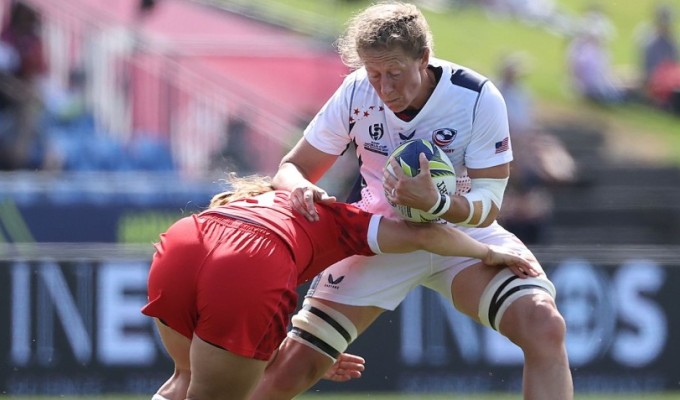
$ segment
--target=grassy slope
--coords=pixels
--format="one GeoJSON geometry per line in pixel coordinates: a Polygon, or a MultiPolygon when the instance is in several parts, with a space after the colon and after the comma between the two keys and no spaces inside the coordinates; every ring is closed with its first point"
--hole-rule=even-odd
{"type": "MultiPolygon", "coordinates": [[[[439,56],[473,68],[491,77],[495,76],[499,57],[511,51],[521,51],[527,54],[532,66],[526,82],[536,96],[539,118],[545,119],[578,120],[583,121],[584,117],[608,128],[609,138],[616,156],[626,156],[653,162],[670,162],[680,165],[680,118],[639,105],[621,106],[609,108],[595,108],[576,99],[570,90],[566,72],[564,54],[567,43],[566,39],[550,32],[544,27],[527,25],[512,19],[491,16],[476,8],[461,8],[437,13],[425,11],[435,37],[435,52],[439,56]]],[[[656,0],[600,2],[615,26],[618,33],[611,45],[613,63],[620,69],[635,73],[638,55],[635,45],[635,35],[636,27],[651,16],[656,0]]],[[[289,6],[288,10],[306,10],[309,16],[317,15],[322,24],[333,26],[339,31],[348,17],[371,2],[363,0],[348,1],[336,0],[275,0],[277,4],[289,6]]],[[[593,0],[559,0],[560,8],[573,15],[580,13],[593,0]]],[[[247,0],[249,5],[272,3],[262,0],[247,0]]],[[[242,2],[246,0],[220,0],[227,2],[242,2]]],[[[680,37],[680,24],[676,24],[680,37]]],[[[677,7],[680,13],[680,2],[677,7]]]]}

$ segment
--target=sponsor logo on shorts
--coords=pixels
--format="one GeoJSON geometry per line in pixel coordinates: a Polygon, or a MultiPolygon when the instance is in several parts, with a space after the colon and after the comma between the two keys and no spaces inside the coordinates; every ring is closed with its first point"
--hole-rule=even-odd
{"type": "Polygon", "coordinates": [[[327,282],[328,283],[323,286],[338,289],[339,289],[339,284],[343,281],[345,277],[341,276],[336,279],[334,279],[333,275],[329,273],[328,275],[327,282]]]}

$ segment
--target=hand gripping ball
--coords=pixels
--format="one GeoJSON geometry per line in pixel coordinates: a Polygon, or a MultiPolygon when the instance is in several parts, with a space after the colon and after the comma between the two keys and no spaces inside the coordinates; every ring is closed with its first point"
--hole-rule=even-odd
{"type": "MultiPolygon", "coordinates": [[[[424,153],[429,161],[430,174],[439,192],[448,195],[454,193],[456,189],[456,174],[453,166],[447,155],[436,145],[424,139],[417,139],[404,142],[394,150],[387,160],[386,168],[390,173],[394,173],[391,162],[392,159],[396,160],[398,164],[402,169],[405,175],[412,177],[417,175],[420,171],[419,153],[424,153]]],[[[389,200],[389,196],[386,196],[391,206],[405,219],[414,222],[431,222],[439,218],[425,211],[394,203],[389,200]]]]}

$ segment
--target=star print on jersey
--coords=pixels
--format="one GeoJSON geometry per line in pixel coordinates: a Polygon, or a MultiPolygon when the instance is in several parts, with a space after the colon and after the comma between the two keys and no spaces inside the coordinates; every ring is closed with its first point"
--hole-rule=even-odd
{"type": "MultiPolygon", "coordinates": [[[[372,141],[362,144],[365,150],[383,155],[388,155],[388,150],[387,146],[381,143],[381,141],[385,133],[385,129],[382,123],[376,123],[368,126],[368,135],[372,141]]],[[[351,132],[357,122],[369,117],[376,113],[381,113],[385,111],[383,106],[370,105],[370,106],[363,108],[356,107],[351,111],[349,119],[349,126],[351,132]]]]}
{"type": "Polygon", "coordinates": [[[384,112],[384,106],[379,106],[372,105],[364,109],[358,108],[354,108],[350,114],[349,120],[350,126],[357,122],[365,118],[370,116],[374,112],[384,112]]]}

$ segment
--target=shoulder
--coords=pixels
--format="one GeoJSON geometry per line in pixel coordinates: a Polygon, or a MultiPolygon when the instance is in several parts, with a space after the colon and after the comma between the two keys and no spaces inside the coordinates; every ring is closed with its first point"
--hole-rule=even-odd
{"type": "Polygon", "coordinates": [[[489,82],[489,78],[470,68],[446,61],[434,58],[431,62],[432,65],[443,69],[442,79],[447,78],[453,86],[477,92],[481,92],[484,86],[489,82]]]}
{"type": "Polygon", "coordinates": [[[367,81],[367,74],[365,68],[360,68],[349,73],[344,79],[342,83],[341,87],[347,89],[354,89],[355,87],[363,82],[367,81]]]}
{"type": "Polygon", "coordinates": [[[455,86],[457,86],[480,93],[483,88],[489,81],[487,77],[471,69],[458,66],[452,70],[450,78],[451,83],[455,86]]]}

